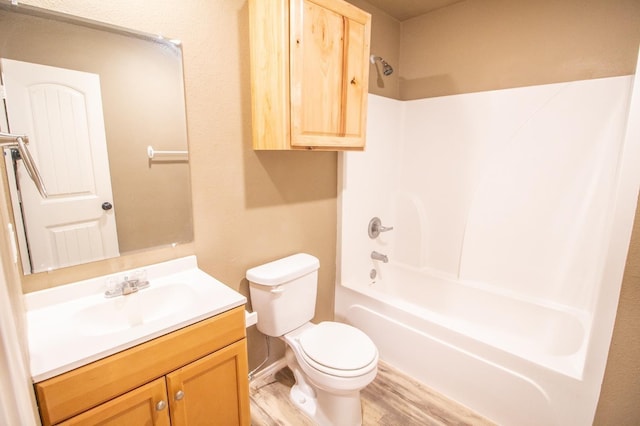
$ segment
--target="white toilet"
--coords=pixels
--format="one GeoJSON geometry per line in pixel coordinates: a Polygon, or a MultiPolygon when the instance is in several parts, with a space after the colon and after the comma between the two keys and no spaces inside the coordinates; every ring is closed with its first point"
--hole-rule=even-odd
{"type": "Polygon", "coordinates": [[[287,345],[286,360],[295,377],[296,383],[289,394],[293,403],[319,425],[346,426],[362,424],[362,411],[359,391],[372,382],[377,373],[378,353],[377,348],[368,336],[358,329],[346,324],[334,322],[322,322],[316,325],[310,322],[315,312],[319,260],[308,254],[300,253],[247,270],[246,276],[250,284],[250,296],[253,308],[258,314],[257,329],[266,335],[283,338],[287,345]]]}

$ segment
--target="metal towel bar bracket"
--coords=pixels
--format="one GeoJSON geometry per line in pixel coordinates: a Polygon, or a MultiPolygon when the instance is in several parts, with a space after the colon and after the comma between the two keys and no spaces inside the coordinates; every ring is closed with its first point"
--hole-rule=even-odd
{"type": "Polygon", "coordinates": [[[28,174],[36,186],[36,187],[43,198],[48,198],[48,196],[43,180],[31,155],[27,147],[28,141],[28,137],[25,135],[17,135],[0,132],[0,147],[5,148],[16,148],[19,152],[28,174]]]}

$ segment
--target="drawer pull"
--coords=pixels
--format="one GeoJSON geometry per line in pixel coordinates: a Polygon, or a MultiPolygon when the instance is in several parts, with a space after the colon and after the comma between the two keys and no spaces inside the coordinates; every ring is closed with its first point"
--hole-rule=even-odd
{"type": "Polygon", "coordinates": [[[176,401],[179,401],[184,398],[184,392],[182,390],[178,390],[180,391],[177,391],[174,397],[176,401]]]}
{"type": "Polygon", "coordinates": [[[156,404],[156,409],[157,411],[161,411],[166,408],[167,404],[166,401],[162,400],[156,404]]]}

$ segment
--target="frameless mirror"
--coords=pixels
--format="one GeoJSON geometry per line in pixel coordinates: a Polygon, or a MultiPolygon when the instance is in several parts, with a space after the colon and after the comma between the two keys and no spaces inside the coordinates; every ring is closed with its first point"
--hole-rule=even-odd
{"type": "Polygon", "coordinates": [[[0,109],[0,132],[23,135],[29,138],[28,148],[42,176],[49,196],[45,199],[40,196],[24,168],[23,161],[15,150],[4,149],[4,165],[16,225],[23,270],[27,274],[90,262],[156,247],[190,242],[193,238],[181,47],[178,42],[49,12],[33,7],[0,3],[0,62],[5,103],[0,109]]]}

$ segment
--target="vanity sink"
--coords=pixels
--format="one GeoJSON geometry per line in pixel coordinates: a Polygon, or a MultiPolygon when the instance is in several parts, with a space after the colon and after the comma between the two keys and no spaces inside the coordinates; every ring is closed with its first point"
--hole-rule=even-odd
{"type": "MultiPolygon", "coordinates": [[[[194,255],[184,258],[145,267],[150,286],[130,294],[113,297],[105,297],[106,281],[114,276],[100,277],[36,292],[25,294],[31,372],[34,382],[41,381],[200,321],[246,303],[245,297],[199,269],[194,255]]],[[[123,271],[118,277],[127,275],[129,271],[123,271]]]]}
{"type": "Polygon", "coordinates": [[[79,333],[89,336],[97,336],[120,332],[130,328],[140,326],[161,320],[184,311],[194,309],[198,302],[198,293],[185,281],[184,283],[173,283],[146,288],[129,295],[112,298],[105,298],[80,309],[74,313],[72,320],[79,333]]]}

